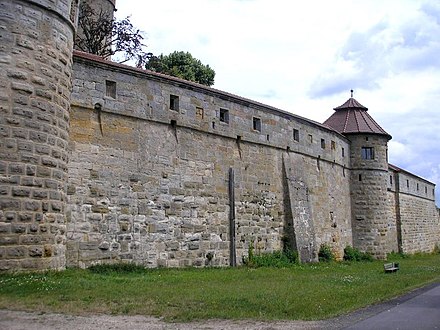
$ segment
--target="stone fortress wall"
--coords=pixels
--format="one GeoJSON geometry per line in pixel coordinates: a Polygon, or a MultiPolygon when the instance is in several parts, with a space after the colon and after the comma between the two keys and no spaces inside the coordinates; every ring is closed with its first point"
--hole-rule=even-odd
{"type": "MultiPolygon", "coordinates": [[[[340,259],[345,246],[352,245],[383,259],[390,251],[412,252],[433,250],[440,240],[440,217],[435,205],[434,184],[387,164],[387,140],[379,135],[344,136],[329,127],[263,104],[190,82],[117,64],[81,52],[71,53],[78,1],[62,0],[0,0],[0,34],[0,267],[1,271],[61,269],[67,266],[86,267],[95,263],[127,261],[139,263],[148,267],[223,266],[241,262],[252,244],[258,252],[280,250],[285,244],[298,251],[302,262],[316,261],[319,247],[328,243],[340,259]],[[377,157],[366,163],[360,159],[360,147],[374,146],[377,157]]],[[[106,6],[113,8],[114,1],[102,0],[106,6]]]]}
{"type": "Polygon", "coordinates": [[[232,95],[177,79],[117,65],[80,53],[75,53],[71,121],[71,156],[69,165],[68,264],[83,266],[105,259],[132,259],[149,266],[229,265],[229,211],[228,178],[229,168],[235,169],[236,238],[237,262],[241,262],[252,242],[258,252],[281,250],[283,236],[290,236],[295,249],[302,251],[305,259],[316,260],[317,248],[324,242],[331,244],[338,255],[342,256],[343,248],[351,243],[349,145],[343,136],[320,124],[232,95]]]}

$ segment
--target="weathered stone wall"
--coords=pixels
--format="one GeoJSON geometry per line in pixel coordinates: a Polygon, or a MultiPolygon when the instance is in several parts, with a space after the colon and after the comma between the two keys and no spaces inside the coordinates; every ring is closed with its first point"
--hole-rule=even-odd
{"type": "Polygon", "coordinates": [[[387,211],[389,218],[389,224],[390,222],[388,240],[387,244],[388,248],[388,252],[399,252],[401,249],[401,236],[400,238],[401,231],[400,220],[400,216],[398,216],[399,212],[399,207],[396,203],[398,202],[398,198],[396,196],[395,192],[388,191],[387,195],[388,199],[388,207],[387,211]]]}
{"type": "Polygon", "coordinates": [[[341,257],[344,246],[351,243],[348,142],[343,137],[321,125],[257,103],[195,84],[104,62],[82,54],[75,56],[71,124],[71,157],[69,165],[68,264],[82,267],[95,263],[127,259],[149,266],[178,266],[229,265],[229,215],[228,172],[231,167],[235,172],[236,234],[237,262],[246,256],[250,243],[258,252],[281,250],[283,237],[289,235],[297,238],[295,244],[305,241],[300,235],[304,225],[313,224],[315,229],[307,239],[313,249],[311,256],[316,259],[316,247],[325,242],[330,244],[341,257]],[[291,201],[288,194],[286,163],[296,179],[304,184],[304,199],[308,202],[310,222],[301,223],[300,200],[291,201]],[[170,95],[180,98],[178,109],[170,110],[170,95]],[[294,129],[298,130],[298,142],[294,137],[294,129]],[[262,126],[254,126],[256,117],[262,126]]]}
{"type": "Polygon", "coordinates": [[[400,194],[401,225],[402,229],[402,252],[406,253],[425,252],[432,252],[436,245],[440,245],[440,221],[439,212],[434,203],[431,201],[404,194],[400,194]]]}
{"type": "Polygon", "coordinates": [[[389,195],[393,195],[392,206],[395,211],[396,220],[400,222],[400,235],[398,239],[400,246],[400,251],[405,253],[426,252],[431,252],[436,246],[440,244],[440,215],[435,203],[435,185],[432,183],[400,169],[396,169],[392,167],[389,174],[388,187],[389,195]]]}
{"type": "Polygon", "coordinates": [[[72,52],[75,15],[76,9],[70,0],[41,0],[37,1],[1,0],[0,5],[0,193],[0,270],[47,269],[51,268],[60,269],[65,266],[65,190],[67,178],[67,154],[71,84],[72,52]]]}
{"type": "MultiPolygon", "coordinates": [[[[302,261],[318,261],[317,255],[321,245],[326,244],[331,247],[337,259],[343,259],[343,249],[348,245],[352,245],[351,214],[351,206],[349,180],[350,176],[350,171],[344,167],[334,163],[324,162],[316,158],[293,153],[285,154],[284,161],[290,198],[286,200],[287,208],[290,204],[296,246],[302,261]]],[[[290,225],[289,214],[286,214],[287,218],[286,224],[290,225]]]]}

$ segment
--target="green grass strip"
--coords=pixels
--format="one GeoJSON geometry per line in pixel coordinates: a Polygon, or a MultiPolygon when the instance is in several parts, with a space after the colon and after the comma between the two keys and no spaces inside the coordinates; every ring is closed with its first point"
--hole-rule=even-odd
{"type": "Polygon", "coordinates": [[[105,267],[92,270],[71,269],[61,272],[0,275],[0,308],[73,314],[92,314],[96,313],[158,316],[170,321],[187,321],[216,318],[225,319],[292,320],[313,320],[324,319],[347,313],[362,307],[389,299],[429,283],[440,281],[440,254],[394,257],[401,269],[396,273],[384,274],[382,262],[337,262],[299,265],[283,268],[246,268],[162,269],[147,270],[125,267],[115,271],[105,267]]]}

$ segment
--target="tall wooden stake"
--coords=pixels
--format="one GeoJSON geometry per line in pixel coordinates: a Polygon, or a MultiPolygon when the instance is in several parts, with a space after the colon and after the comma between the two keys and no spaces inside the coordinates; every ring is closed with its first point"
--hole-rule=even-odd
{"type": "Polygon", "coordinates": [[[235,202],[234,179],[234,171],[231,167],[229,170],[229,203],[230,207],[229,216],[229,222],[230,228],[229,226],[230,242],[230,266],[235,268],[236,264],[236,259],[235,236],[235,202]]]}

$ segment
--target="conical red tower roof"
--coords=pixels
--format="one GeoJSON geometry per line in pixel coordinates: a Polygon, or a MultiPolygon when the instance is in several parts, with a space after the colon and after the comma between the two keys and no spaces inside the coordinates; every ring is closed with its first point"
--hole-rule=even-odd
{"type": "Polygon", "coordinates": [[[384,135],[391,139],[391,136],[366,112],[369,110],[352,97],[341,106],[334,108],[335,113],[326,120],[323,124],[331,127],[336,131],[342,134],[354,134],[364,133],[384,135]]]}

